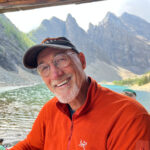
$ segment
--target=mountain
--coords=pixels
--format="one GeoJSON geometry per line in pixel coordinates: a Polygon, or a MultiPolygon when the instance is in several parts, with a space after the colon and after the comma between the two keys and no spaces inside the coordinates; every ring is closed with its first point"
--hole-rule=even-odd
{"type": "Polygon", "coordinates": [[[53,37],[64,36],[70,39],[78,49],[85,53],[87,60],[87,64],[89,64],[94,61],[93,60],[93,59],[96,59],[97,54],[103,60],[107,61],[109,64],[109,61],[105,55],[104,52],[102,56],[102,51],[100,47],[101,46],[99,46],[91,40],[89,38],[86,32],[81,28],[80,28],[76,22],[76,20],[69,14],[66,20],[66,22],[64,22],[54,17],[48,21],[49,20],[43,20],[43,21],[39,27],[35,30],[34,30],[29,33],[28,34],[29,38],[33,40],[34,42],[39,43],[44,39],[48,37],[53,37]],[[95,52],[95,55],[92,53],[95,52]],[[91,57],[92,55],[94,56],[92,57],[91,57]]]}
{"type": "Polygon", "coordinates": [[[17,72],[17,65],[23,67],[22,62],[22,56],[25,50],[29,47],[34,44],[26,35],[18,30],[4,15],[0,14],[0,49],[0,66],[5,69],[9,71],[13,71],[17,72]]]}
{"type": "Polygon", "coordinates": [[[65,22],[55,17],[54,17],[50,20],[46,20],[48,19],[43,20],[41,24],[37,29],[32,31],[33,32],[28,33],[28,37],[32,40],[37,43],[41,43],[41,41],[45,38],[50,36],[52,37],[56,37],[57,35],[62,36],[65,34],[65,22]]]}
{"type": "Polygon", "coordinates": [[[111,61],[118,66],[120,66],[137,74],[142,74],[150,70],[150,42],[148,34],[146,34],[146,30],[149,34],[150,31],[147,29],[150,29],[150,23],[144,21],[138,17],[125,13],[119,18],[117,17],[113,14],[109,12],[103,20],[104,21],[100,22],[98,26],[90,25],[89,29],[88,30],[88,34],[90,38],[98,43],[111,61]],[[141,26],[146,27],[141,32],[140,28],[141,26]]]}
{"type": "Polygon", "coordinates": [[[148,29],[150,28],[150,24],[144,20],[136,16],[126,13],[125,13],[120,17],[115,16],[113,13],[108,12],[104,19],[100,22],[97,26],[90,24],[87,33],[79,26],[74,18],[69,14],[65,22],[60,20],[56,18],[53,18],[49,20],[44,20],[41,25],[35,30],[29,33],[31,39],[36,39],[35,42],[38,43],[40,38],[40,43],[45,37],[50,37],[65,36],[71,40],[76,46],[78,50],[83,52],[85,54],[87,62],[87,67],[86,72],[91,75],[91,72],[94,73],[95,78],[99,81],[104,80],[109,80],[109,81],[123,78],[118,73],[118,68],[123,68],[135,74],[142,74],[150,70],[150,42],[149,38],[150,34],[148,29]],[[114,75],[110,76],[108,73],[109,71],[114,75]],[[43,22],[46,22],[45,25],[43,22]]]}
{"type": "Polygon", "coordinates": [[[87,74],[91,75],[91,71],[93,73],[93,77],[98,81],[107,80],[109,81],[122,79],[121,78],[121,77],[118,73],[115,65],[112,64],[105,54],[105,53],[97,43],[89,38],[88,34],[81,28],[79,26],[74,18],[69,14],[67,17],[66,22],[63,22],[58,19],[54,18],[53,18],[48,22],[48,20],[44,20],[41,24],[37,29],[32,31],[28,34],[31,39],[35,39],[37,40],[33,40],[37,43],[39,42],[38,40],[39,38],[41,42],[44,38],[49,37],[53,37],[64,36],[71,40],[77,48],[78,50],[83,52],[85,54],[87,62],[87,67],[85,71],[87,72],[87,74]],[[108,70],[114,74],[111,77],[106,70],[108,70]],[[97,70],[101,70],[103,72],[97,72],[97,70]],[[103,65],[105,62],[105,68],[104,70],[103,65]],[[53,25],[53,23],[55,19],[55,23],[53,25]],[[47,22],[47,23],[44,24],[43,22],[47,22]],[[54,28],[56,32],[52,32],[54,31],[54,28]],[[41,35],[40,33],[43,31],[43,32],[41,35]],[[42,30],[42,29],[46,29],[47,30],[42,30]],[[94,68],[93,66],[94,63],[94,68]]]}
{"type": "Polygon", "coordinates": [[[144,38],[146,38],[144,39],[150,41],[150,23],[147,22],[141,18],[127,13],[124,13],[120,18],[124,23],[125,24],[130,28],[130,30],[136,34],[138,35],[136,36],[140,36],[144,38]]]}
{"type": "Polygon", "coordinates": [[[71,40],[77,48],[80,51],[84,53],[87,61],[87,66],[85,70],[87,74],[91,76],[98,81],[108,81],[119,80],[127,78],[135,75],[136,74],[142,74],[150,70],[150,34],[149,27],[150,29],[150,24],[144,20],[136,16],[126,13],[122,14],[122,16],[118,17],[113,14],[109,12],[105,17],[98,25],[94,25],[90,24],[87,32],[82,29],[77,23],[75,19],[69,13],[65,22],[55,17],[51,19],[47,20],[43,20],[40,26],[36,29],[32,31],[27,34],[20,32],[4,15],[0,15],[0,81],[0,85],[4,83],[23,84],[39,82],[41,81],[37,76],[34,71],[28,71],[30,70],[25,69],[22,63],[22,58],[24,53],[26,49],[36,43],[40,43],[44,38],[51,37],[65,36],[71,40]],[[35,74],[30,74],[32,72],[35,74]]]}
{"type": "MultiPolygon", "coordinates": [[[[24,77],[25,72],[26,72],[22,62],[22,58],[24,53],[26,49],[35,43],[28,38],[27,35],[19,31],[10,21],[5,15],[1,14],[0,15],[0,85],[9,84],[9,85],[19,84],[23,84],[26,82],[22,80],[28,77],[24,77]]],[[[28,74],[27,72],[26,75],[28,74]]],[[[30,76],[30,73],[29,74],[30,76]]],[[[32,77],[32,74],[31,75],[32,77]]]]}

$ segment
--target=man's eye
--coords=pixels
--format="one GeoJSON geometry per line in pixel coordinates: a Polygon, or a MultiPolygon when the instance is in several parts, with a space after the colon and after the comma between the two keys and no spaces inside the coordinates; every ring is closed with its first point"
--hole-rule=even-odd
{"type": "Polygon", "coordinates": [[[41,71],[43,72],[47,70],[48,69],[48,65],[46,66],[42,66],[41,71]]]}
{"type": "Polygon", "coordinates": [[[59,59],[57,60],[58,62],[65,61],[67,60],[64,58],[59,59]]]}
{"type": "Polygon", "coordinates": [[[57,64],[67,61],[66,57],[63,57],[56,59],[55,62],[57,64]]]}

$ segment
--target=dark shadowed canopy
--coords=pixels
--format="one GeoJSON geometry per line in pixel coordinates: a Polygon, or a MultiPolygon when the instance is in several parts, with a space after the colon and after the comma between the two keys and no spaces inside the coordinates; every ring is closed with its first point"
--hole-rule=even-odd
{"type": "Polygon", "coordinates": [[[103,1],[101,0],[0,0],[0,13],[3,13],[13,11],[24,10],[38,8],[52,6],[62,5],[71,4],[78,4],[92,2],[99,1],[103,1]]]}

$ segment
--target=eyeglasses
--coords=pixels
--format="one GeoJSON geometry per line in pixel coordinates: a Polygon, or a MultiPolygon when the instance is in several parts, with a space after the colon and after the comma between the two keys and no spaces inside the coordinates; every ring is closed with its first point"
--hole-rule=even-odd
{"type": "MultiPolygon", "coordinates": [[[[67,53],[62,53],[55,56],[52,61],[53,65],[57,68],[61,69],[67,67],[69,65],[70,61],[69,55],[76,54],[73,52],[69,52],[67,53]]],[[[48,77],[51,71],[51,67],[50,67],[49,63],[47,64],[43,63],[39,65],[38,64],[37,71],[42,77],[48,77]]]]}

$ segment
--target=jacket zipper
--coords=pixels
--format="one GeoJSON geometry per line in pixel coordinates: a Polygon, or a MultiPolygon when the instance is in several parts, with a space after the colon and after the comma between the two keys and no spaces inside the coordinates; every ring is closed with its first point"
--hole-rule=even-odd
{"type": "Polygon", "coordinates": [[[67,150],[69,150],[71,141],[73,130],[73,119],[71,122],[71,130],[68,142],[67,150]]]}

